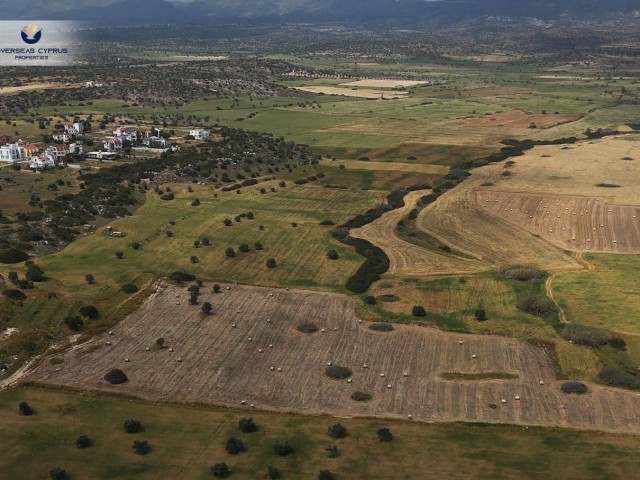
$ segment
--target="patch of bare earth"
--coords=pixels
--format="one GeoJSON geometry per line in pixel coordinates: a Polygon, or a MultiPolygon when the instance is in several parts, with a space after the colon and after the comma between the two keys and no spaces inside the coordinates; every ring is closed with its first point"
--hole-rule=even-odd
{"type": "Polygon", "coordinates": [[[326,413],[339,416],[362,415],[405,418],[409,415],[420,421],[464,421],[556,426],[640,433],[640,394],[589,385],[590,393],[580,396],[562,395],[549,358],[534,346],[506,337],[454,334],[416,326],[397,325],[392,333],[373,332],[355,316],[353,299],[339,294],[283,290],[235,285],[219,294],[202,294],[200,300],[212,302],[215,314],[203,317],[198,306],[188,306],[186,289],[163,285],[138,311],[124,319],[111,335],[98,336],[92,343],[59,355],[63,363],[44,362],[27,380],[136,395],[153,401],[194,402],[240,406],[242,401],[261,409],[310,413],[326,413]],[[352,382],[330,379],[323,373],[328,362],[353,369],[352,382]],[[123,369],[130,381],[117,387],[104,382],[103,375],[111,368],[123,369]],[[349,397],[356,389],[374,394],[371,402],[352,402],[349,397]],[[321,330],[311,334],[300,333],[296,327],[303,322],[314,322],[321,330]],[[471,380],[484,373],[511,378],[471,380]],[[166,349],[153,348],[158,337],[166,338],[166,349]]]}

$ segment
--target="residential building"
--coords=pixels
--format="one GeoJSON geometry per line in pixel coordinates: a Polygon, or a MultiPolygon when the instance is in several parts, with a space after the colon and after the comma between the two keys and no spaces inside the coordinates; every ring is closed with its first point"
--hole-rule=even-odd
{"type": "Polygon", "coordinates": [[[38,154],[39,150],[38,146],[34,144],[28,144],[23,146],[24,153],[26,158],[30,158],[38,154]]]}
{"type": "Polygon", "coordinates": [[[118,152],[122,151],[123,147],[123,142],[122,138],[118,137],[107,137],[103,143],[104,149],[108,152],[118,152]]]}
{"type": "Polygon", "coordinates": [[[71,134],[67,131],[56,131],[52,136],[53,140],[56,141],[60,141],[66,143],[68,143],[71,137],[71,134]]]}
{"type": "Polygon", "coordinates": [[[45,152],[45,153],[34,156],[30,159],[29,163],[29,167],[34,170],[37,169],[54,168],[58,164],[54,156],[50,155],[50,154],[45,152]]]}
{"type": "Polygon", "coordinates": [[[17,144],[9,144],[0,146],[0,162],[17,162],[25,159],[25,155],[24,148],[17,144]]]}
{"type": "Polygon", "coordinates": [[[198,140],[204,140],[210,137],[210,132],[206,130],[202,129],[191,129],[188,134],[198,140]]]}

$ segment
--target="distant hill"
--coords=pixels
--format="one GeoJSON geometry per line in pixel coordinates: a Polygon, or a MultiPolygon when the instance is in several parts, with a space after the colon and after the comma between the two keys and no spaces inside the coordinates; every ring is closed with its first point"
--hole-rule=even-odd
{"type": "Polygon", "coordinates": [[[241,21],[278,22],[341,22],[357,24],[392,25],[449,25],[485,17],[505,19],[526,17],[549,21],[560,20],[608,19],[636,17],[640,18],[640,6],[637,0],[446,0],[435,1],[413,0],[198,0],[188,1],[142,0],[38,0],[16,2],[12,0],[0,0],[0,19],[22,19],[39,18],[84,20],[102,26],[171,23],[220,23],[241,21]]]}

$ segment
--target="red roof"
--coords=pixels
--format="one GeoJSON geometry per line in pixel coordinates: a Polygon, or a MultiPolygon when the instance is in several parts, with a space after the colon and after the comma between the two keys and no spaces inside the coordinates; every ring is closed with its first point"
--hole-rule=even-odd
{"type": "Polygon", "coordinates": [[[34,144],[30,144],[23,147],[25,151],[26,150],[31,151],[35,151],[39,150],[38,146],[34,144]]]}

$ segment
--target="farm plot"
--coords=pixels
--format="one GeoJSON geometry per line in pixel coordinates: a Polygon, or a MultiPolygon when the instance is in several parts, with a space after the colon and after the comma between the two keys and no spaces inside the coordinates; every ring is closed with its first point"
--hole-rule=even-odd
{"type": "Polygon", "coordinates": [[[326,86],[302,86],[300,87],[294,87],[295,89],[312,93],[328,95],[333,95],[353,97],[372,99],[376,99],[383,98],[388,99],[399,98],[409,93],[405,91],[391,91],[367,89],[346,88],[326,86]]]}
{"type": "Polygon", "coordinates": [[[409,87],[426,84],[430,83],[428,81],[406,80],[393,80],[371,79],[365,79],[361,80],[339,84],[342,86],[357,87],[391,88],[409,87]]]}
{"type": "Polygon", "coordinates": [[[537,114],[529,113],[516,109],[503,112],[498,112],[478,118],[459,120],[456,122],[470,128],[481,128],[502,127],[512,129],[527,129],[534,125],[538,128],[550,128],[561,124],[575,121],[579,119],[581,115],[557,114],[537,114]]]}
{"type": "Polygon", "coordinates": [[[366,240],[383,249],[389,258],[391,264],[387,274],[394,275],[430,276],[448,274],[452,275],[473,273],[483,269],[483,265],[476,260],[460,258],[439,254],[408,242],[398,237],[395,230],[397,223],[413,209],[420,198],[430,192],[430,190],[422,190],[408,193],[404,198],[405,206],[386,213],[376,220],[362,227],[351,231],[351,236],[366,240]]]}
{"type": "Polygon", "coordinates": [[[481,190],[476,193],[476,201],[483,210],[524,228],[565,250],[619,253],[640,253],[640,207],[605,204],[602,197],[592,197],[525,194],[511,192],[489,191],[481,190]]]}
{"type": "Polygon", "coordinates": [[[559,426],[640,433],[640,395],[591,385],[588,395],[570,396],[561,393],[550,360],[536,347],[510,338],[494,336],[459,335],[416,326],[396,325],[393,332],[374,332],[355,316],[353,299],[339,294],[279,290],[260,287],[233,286],[219,294],[201,294],[201,300],[213,302],[215,314],[202,317],[199,308],[186,305],[187,292],[181,288],[159,284],[156,292],[137,311],[122,321],[111,335],[103,335],[50,359],[26,379],[32,381],[113,391],[159,401],[212,403],[288,411],[406,418],[410,415],[420,421],[472,421],[559,426]],[[332,380],[323,373],[329,362],[350,368],[354,374],[347,380],[332,380]],[[105,383],[103,375],[113,367],[123,369],[130,381],[116,387],[105,383]],[[371,402],[353,402],[349,398],[356,389],[373,394],[371,402]],[[310,334],[298,332],[297,327],[301,322],[314,322],[320,330],[310,334]],[[165,348],[154,347],[159,336],[166,340],[165,348]],[[479,374],[491,374],[487,380],[475,380],[479,374]],[[444,380],[464,376],[447,374],[467,374],[467,379],[444,380]]]}

